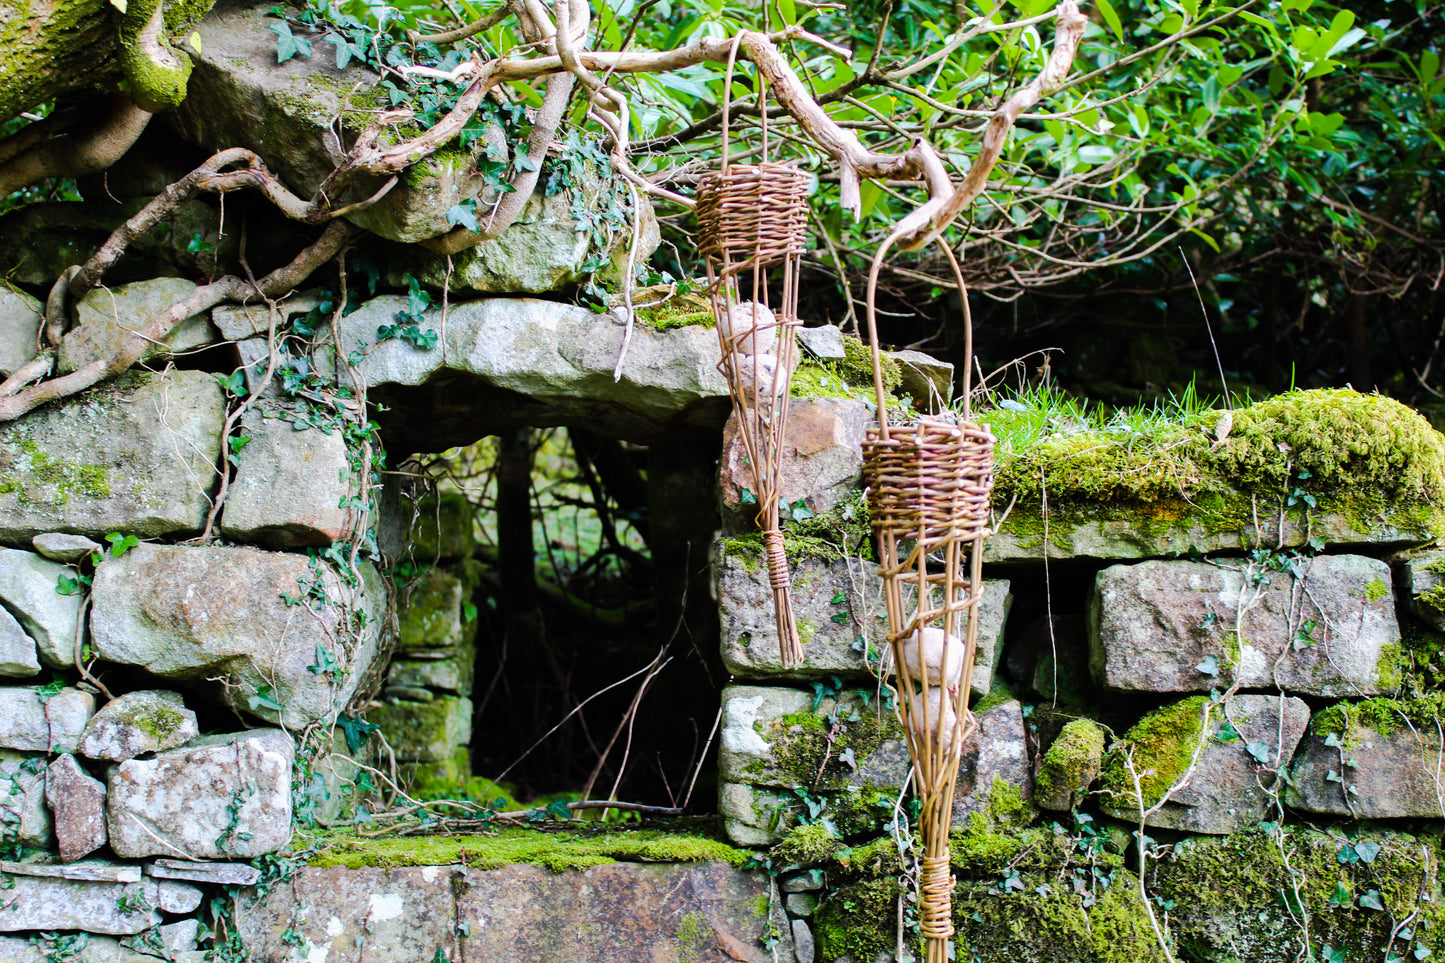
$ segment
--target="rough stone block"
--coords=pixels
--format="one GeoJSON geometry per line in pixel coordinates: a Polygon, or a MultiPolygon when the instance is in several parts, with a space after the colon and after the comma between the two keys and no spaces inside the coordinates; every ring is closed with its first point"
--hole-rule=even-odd
{"type": "Polygon", "coordinates": [[[48,876],[20,875],[12,863],[8,874],[14,885],[6,891],[6,899],[0,902],[0,932],[81,930],[88,933],[126,935],[139,933],[159,923],[162,919],[155,908],[157,888],[155,881],[143,878],[135,882],[92,881],[48,876]]]}
{"type": "MultiPolygon", "coordinates": [[[[738,541],[724,540],[715,559],[724,666],[739,679],[803,679],[837,675],[847,678],[872,677],[880,664],[891,665],[887,614],[876,562],[848,557],[829,563],[813,558],[791,562],[793,582],[792,603],[805,655],[801,665],[783,666],[779,649],[772,593],[762,560],[757,555],[737,550],[738,541]],[[858,639],[866,635],[871,652],[858,639]]],[[[971,689],[976,695],[986,694],[991,687],[997,649],[1012,600],[1009,580],[988,580],[980,604],[978,640],[971,689]]]]}
{"type": "Polygon", "coordinates": [[[208,496],[219,482],[216,472],[226,405],[221,388],[210,374],[200,371],[173,371],[165,375],[136,371],[30,413],[23,419],[0,426],[0,540],[19,544],[39,533],[61,531],[98,537],[117,530],[145,538],[200,530],[210,506],[208,496]]]}
{"type": "Polygon", "coordinates": [[[598,315],[582,307],[535,299],[498,297],[450,304],[445,327],[440,322],[440,309],[429,310],[419,325],[437,331],[444,343],[422,352],[396,338],[374,344],[377,329],[407,307],[406,297],[387,295],[371,300],[341,321],[342,357],[369,345],[356,374],[368,385],[368,398],[385,402],[391,397],[432,398],[435,403],[394,408],[384,419],[386,437],[404,438],[411,450],[436,451],[475,441],[479,416],[493,430],[540,424],[564,423],[643,443],[667,443],[682,434],[694,437],[716,431],[728,411],[727,385],[717,368],[721,349],[714,331],[695,325],[661,331],[642,325],[634,326],[620,381],[613,378],[627,324],[617,313],[598,315]]]}
{"type": "MultiPolygon", "coordinates": [[[[292,924],[303,939],[295,954],[310,960],[356,958],[364,943],[368,963],[415,963],[435,957],[481,961],[606,960],[610,963],[654,963],[665,960],[762,962],[774,958],[760,940],[766,921],[758,916],[759,903],[767,904],[769,884],[765,876],[714,862],[687,864],[616,863],[558,873],[533,865],[513,865],[489,871],[452,866],[381,869],[303,868],[287,887],[277,887],[238,917],[239,931],[257,959],[288,959],[294,952],[281,939],[292,924]],[[299,914],[298,903],[310,908],[299,914]]],[[[792,953],[786,938],[775,948],[783,960],[792,953]]]]}
{"type": "Polygon", "coordinates": [[[158,885],[157,907],[165,912],[181,914],[193,912],[199,907],[203,894],[199,888],[179,881],[171,880],[159,880],[158,885]]]}
{"type": "MultiPolygon", "coordinates": [[[[181,278],[161,277],[111,288],[99,287],[88,293],[76,306],[77,323],[62,339],[57,367],[60,373],[69,373],[97,360],[110,357],[170,307],[193,294],[197,287],[195,283],[181,278]]],[[[187,318],[175,325],[159,344],[152,344],[142,356],[142,361],[154,361],[170,357],[174,353],[218,342],[219,337],[206,311],[187,318]]]]}
{"type": "Polygon", "coordinates": [[[87,723],[95,712],[96,701],[94,694],[70,687],[66,687],[45,701],[45,712],[50,731],[49,741],[52,751],[72,753],[77,751],[87,723]]]}
{"type": "Polygon", "coordinates": [[[0,283],[0,376],[7,376],[33,358],[37,352],[39,330],[43,322],[42,313],[43,307],[37,299],[4,283],[0,283]]]}
{"type": "Polygon", "coordinates": [[[920,411],[935,413],[946,407],[952,397],[954,366],[938,360],[927,354],[912,349],[889,352],[890,357],[898,363],[901,375],[899,391],[908,396],[920,411]]]}
{"type": "Polygon", "coordinates": [[[56,591],[61,577],[75,575],[72,569],[29,552],[0,548],[0,600],[36,645],[39,660],[50,668],[73,668],[75,647],[81,603],[81,594],[61,595],[56,591]]]}
{"type": "Polygon", "coordinates": [[[447,650],[459,646],[463,639],[462,607],[465,600],[464,582],[455,575],[434,567],[402,594],[399,604],[399,649],[404,652],[419,649],[447,650]]]}
{"type": "Polygon", "coordinates": [[[1288,764],[1311,716],[1307,704],[1298,698],[1257,695],[1236,695],[1221,705],[1205,696],[1192,697],[1151,712],[1124,735],[1124,746],[1114,748],[1105,760],[1100,807],[1111,816],[1136,823],[1142,811],[1159,807],[1145,818],[1146,825],[1214,835],[1228,834],[1258,822],[1267,814],[1279,771],[1288,764]],[[1138,775],[1140,792],[1135,790],[1134,773],[1138,775]],[[1127,768],[1131,759],[1134,775],[1127,768]]]}
{"type": "Polygon", "coordinates": [[[1068,812],[1077,807],[1086,797],[1093,783],[1100,773],[1106,741],[1105,732],[1097,722],[1088,718],[1078,718],[1066,724],[1041,760],[1036,777],[1034,802],[1043,809],[1068,812]]]}
{"type": "Polygon", "coordinates": [[[1204,691],[1236,684],[1246,688],[1280,688],[1287,692],[1326,696],[1379,693],[1398,684],[1399,628],[1396,619],[1388,565],[1375,559],[1348,555],[1301,559],[1286,570],[1238,562],[1155,561],[1105,568],[1097,577],[1090,607],[1091,663],[1095,680],[1111,690],[1173,692],[1204,691]]]}
{"type": "Polygon", "coordinates": [[[1372,699],[1363,703],[1340,703],[1316,715],[1290,769],[1291,780],[1284,799],[1293,809],[1358,819],[1420,818],[1439,819],[1445,812],[1440,776],[1445,763],[1445,749],[1435,719],[1402,713],[1407,704],[1372,699]]]}
{"type": "Polygon", "coordinates": [[[45,797],[54,819],[54,831],[62,861],[73,862],[83,858],[106,844],[108,838],[105,823],[105,785],[88,774],[70,754],[63,754],[50,764],[46,772],[45,797]]]}
{"type": "MultiPolygon", "coordinates": [[[[862,486],[862,443],[866,430],[875,420],[867,405],[858,400],[837,398],[792,399],[783,444],[780,471],[780,494],[791,505],[801,502],[815,515],[822,515],[852,496],[862,486]]],[[[743,490],[755,492],[756,486],[737,425],[735,414],[729,418],[724,430],[720,472],[721,497],[724,508],[735,514],[732,527],[751,531],[756,505],[743,503],[743,490]]]]}
{"type": "Polygon", "coordinates": [[[824,325],[816,327],[803,327],[796,331],[797,342],[813,356],[822,360],[840,360],[846,357],[844,337],[841,329],[835,325],[824,325]]]}
{"type": "Polygon", "coordinates": [[[355,473],[351,470],[345,440],[340,429],[324,432],[317,428],[298,428],[280,412],[253,407],[242,419],[242,432],[249,440],[236,457],[238,462],[221,517],[221,530],[225,537],[278,549],[326,545],[350,539],[361,518],[353,508],[345,507],[346,500],[360,495],[355,473]]]}
{"type": "MultiPolygon", "coordinates": [[[[876,830],[880,811],[897,796],[911,768],[908,748],[894,711],[880,706],[870,690],[849,690],[822,697],[814,708],[814,692],[779,687],[735,686],[724,689],[719,764],[719,809],[727,836],[739,845],[760,846],[774,844],[796,823],[800,802],[793,789],[807,785],[813,795],[828,800],[830,818],[846,835],[876,830]]],[[[1018,702],[1007,702],[978,715],[980,731],[965,745],[953,810],[956,820],[986,809],[999,781],[1014,786],[1025,799],[1033,790],[1021,710],[1018,702]]]]}
{"type": "Polygon", "coordinates": [[[291,839],[291,780],[295,748],[286,732],[269,729],[198,738],[185,747],[161,753],[150,759],[131,759],[113,768],[108,779],[107,825],[112,848],[119,856],[130,858],[181,853],[201,859],[251,858],[280,849],[291,839]]]}
{"type": "Polygon", "coordinates": [[[42,753],[50,751],[50,731],[41,690],[35,687],[0,687],[0,748],[42,753]]]}
{"type": "Polygon", "coordinates": [[[346,705],[376,658],[386,596],[376,569],[363,561],[356,584],[348,584],[327,564],[300,556],[240,547],[191,547],[142,544],[119,558],[107,558],[97,569],[93,585],[92,644],[99,657],[122,664],[142,666],[157,677],[201,683],[218,675],[225,678],[220,697],[237,709],[297,731],[315,720],[332,720],[346,705]]]}
{"type": "Polygon", "coordinates": [[[1445,631],[1445,588],[1440,587],[1445,583],[1445,549],[1426,549],[1401,554],[1392,560],[1395,564],[1402,592],[1405,597],[1410,612],[1437,630],[1445,631]]]}
{"type": "Polygon", "coordinates": [[[51,816],[45,801],[45,756],[31,755],[0,749],[0,830],[8,840],[32,847],[49,848],[53,840],[51,816]]]}
{"type": "Polygon", "coordinates": [[[388,687],[396,686],[423,687],[466,697],[471,694],[476,653],[474,648],[468,646],[453,650],[426,652],[427,658],[393,659],[388,670],[388,687]]]}
{"type": "Polygon", "coordinates": [[[59,532],[49,532],[33,535],[31,542],[36,551],[46,558],[59,562],[74,562],[79,560],[93,552],[100,552],[104,546],[87,537],[59,532]]]}
{"type": "Polygon", "coordinates": [[[174,748],[199,735],[195,713],[185,708],[183,695],[169,690],[142,690],[121,694],[90,718],[83,733],[79,748],[81,754],[91,759],[121,762],[143,754],[174,748]]]}
{"type": "Polygon", "coordinates": [[[28,636],[22,627],[7,610],[0,609],[0,677],[11,678],[29,678],[40,672],[36,642],[28,636]]]}
{"type": "Polygon", "coordinates": [[[473,705],[470,699],[458,697],[440,697],[428,702],[389,700],[374,706],[367,714],[369,720],[379,726],[400,759],[410,762],[440,762],[450,759],[459,747],[464,748],[471,742],[473,705]]]}

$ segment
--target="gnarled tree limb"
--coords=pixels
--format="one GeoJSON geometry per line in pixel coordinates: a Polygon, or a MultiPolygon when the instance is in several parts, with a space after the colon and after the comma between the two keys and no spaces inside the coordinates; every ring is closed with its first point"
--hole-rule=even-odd
{"type": "Polygon", "coordinates": [[[50,177],[80,177],[109,167],[131,147],[153,116],[122,97],[109,97],[104,100],[105,114],[95,126],[29,144],[0,165],[0,197],[50,177]]]}

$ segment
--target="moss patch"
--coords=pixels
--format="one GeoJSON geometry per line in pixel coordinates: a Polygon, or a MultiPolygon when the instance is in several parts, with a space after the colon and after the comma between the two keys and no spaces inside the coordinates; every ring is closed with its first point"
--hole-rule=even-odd
{"type": "Polygon", "coordinates": [[[1081,718],[1067,723],[1043,757],[1036,778],[1037,793],[1040,798],[1053,801],[1076,803],[1087,790],[1089,785],[1098,774],[1105,746],[1105,734],[1102,728],[1091,719],[1081,718]]]}
{"type": "Polygon", "coordinates": [[[310,859],[311,866],[376,867],[429,866],[463,864],[476,869],[494,869],[513,864],[539,864],[556,872],[618,862],[685,862],[720,861],[741,867],[751,855],[708,836],[649,830],[591,833],[580,830],[544,831],[519,827],[508,827],[491,834],[368,839],[349,835],[327,837],[318,841],[318,852],[310,859]]]}
{"type": "Polygon", "coordinates": [[[1372,602],[1380,600],[1389,594],[1389,589],[1383,580],[1376,578],[1367,583],[1364,589],[1364,593],[1366,600],[1372,602]]]}
{"type": "Polygon", "coordinates": [[[1202,715],[1209,698],[1197,695],[1149,713],[1125,734],[1122,744],[1114,748],[1105,759],[1102,786],[1112,803],[1106,808],[1129,810],[1141,805],[1146,809],[1158,802],[1188,768],[1203,735],[1202,715]],[[1130,751],[1138,774],[1142,801],[1136,794],[1132,779],[1124,764],[1126,756],[1130,751]]]}
{"type": "Polygon", "coordinates": [[[1217,418],[1213,413],[1151,428],[1146,432],[1071,426],[1018,448],[1001,432],[996,478],[997,496],[1018,496],[1021,509],[1036,508],[1046,487],[1052,504],[1123,503],[1150,510],[1153,524],[1167,526],[1182,519],[1207,518],[1222,529],[1249,525],[1259,497],[1274,505],[1297,493],[1308,494],[1320,510],[1340,512],[1363,521],[1384,512],[1404,512],[1412,525],[1445,534],[1445,512],[1434,504],[1432,493],[1445,490],[1445,439],[1419,414],[1392,399],[1341,389],[1289,392],[1234,411],[1231,431],[1221,443],[1211,433],[1217,418]]]}
{"type": "Polygon", "coordinates": [[[1437,953],[1445,942],[1445,928],[1427,924],[1438,915],[1438,850],[1432,841],[1394,833],[1368,834],[1349,839],[1309,829],[1293,829],[1276,838],[1255,830],[1219,838],[1196,838],[1176,844],[1170,859],[1154,864],[1148,884],[1158,899],[1172,905],[1170,920],[1180,959],[1218,961],[1241,960],[1253,963],[1284,963],[1307,956],[1300,920],[1309,918],[1310,950],[1329,944],[1351,963],[1384,960],[1391,949],[1409,959],[1414,942],[1386,945],[1393,924],[1419,909],[1425,925],[1414,926],[1412,940],[1437,953]],[[1357,857],[1362,846],[1372,853],[1368,863],[1357,857]],[[1386,909],[1374,909],[1374,899],[1386,909]]]}
{"type": "Polygon", "coordinates": [[[1317,735],[1336,735],[1348,749],[1366,740],[1365,730],[1387,739],[1407,723],[1419,730],[1433,731],[1438,723],[1445,720],[1445,692],[1436,691],[1407,699],[1377,698],[1354,702],[1337,703],[1315,714],[1311,722],[1311,732],[1317,735]]]}

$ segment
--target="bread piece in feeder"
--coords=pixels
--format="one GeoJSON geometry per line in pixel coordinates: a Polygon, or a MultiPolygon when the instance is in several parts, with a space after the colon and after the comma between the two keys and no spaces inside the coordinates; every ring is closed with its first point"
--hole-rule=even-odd
{"type": "Polygon", "coordinates": [[[770,308],[762,302],[745,301],[732,304],[720,320],[720,333],[725,340],[733,345],[736,352],[750,356],[774,356],[778,338],[776,317],[770,308]]]}
{"type": "Polygon", "coordinates": [[[949,689],[956,689],[960,682],[964,666],[965,646],[963,642],[941,628],[929,626],[916,630],[902,642],[901,648],[904,662],[909,675],[913,680],[926,683],[930,686],[946,685],[949,689]]]}

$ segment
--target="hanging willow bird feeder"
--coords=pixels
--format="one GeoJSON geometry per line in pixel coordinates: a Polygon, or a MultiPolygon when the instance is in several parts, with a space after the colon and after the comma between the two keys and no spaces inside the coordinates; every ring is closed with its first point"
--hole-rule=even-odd
{"type": "Polygon", "coordinates": [[[695,197],[700,248],[707,262],[711,304],[716,318],[722,357],[719,368],[729,384],[737,433],[743,447],[757,502],[756,521],[763,534],[768,575],[773,596],[782,662],[786,667],[799,664],[804,656],[791,604],[791,580],[779,517],[781,458],[788,414],[791,377],[797,362],[796,341],[799,262],[805,246],[810,175],[792,166],[768,161],[767,110],[763,91],[761,144],[758,163],[740,164],[729,162],[730,90],[737,49],[736,43],[729,59],[722,112],[721,168],[701,175],[695,197]]]}
{"type": "Polygon", "coordinates": [[[868,431],[864,445],[864,476],[879,551],[898,704],[913,763],[914,784],[922,803],[920,819],[924,848],[919,885],[921,924],[927,963],[944,963],[953,934],[949,835],[956,782],[963,745],[978,729],[968,705],[978,632],[978,611],[983,589],[981,564],[989,527],[995,439],[987,426],[971,422],[969,405],[972,334],[967,292],[957,260],[943,243],[963,301],[966,361],[962,420],[926,417],[909,424],[890,424],[876,324],[876,292],[879,269],[890,243],[886,241],[875,257],[869,275],[866,306],[880,424],[868,431]]]}

